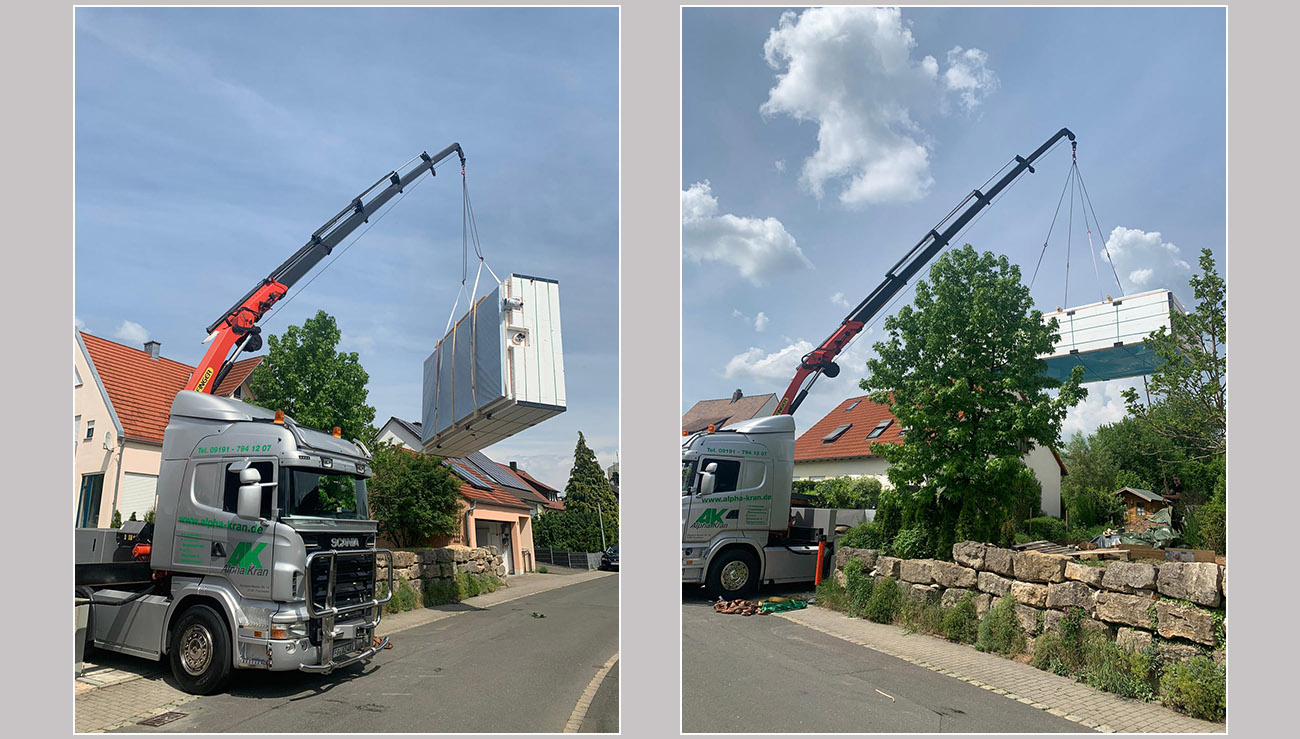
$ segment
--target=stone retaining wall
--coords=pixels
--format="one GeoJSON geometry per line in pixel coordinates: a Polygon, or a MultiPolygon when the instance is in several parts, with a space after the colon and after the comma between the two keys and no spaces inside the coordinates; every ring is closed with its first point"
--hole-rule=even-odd
{"type": "Polygon", "coordinates": [[[907,560],[881,555],[878,550],[843,548],[836,550],[835,581],[845,584],[844,568],[856,558],[867,575],[897,579],[905,598],[915,602],[936,601],[951,608],[969,593],[981,619],[998,597],[1012,597],[1017,620],[1028,636],[1055,631],[1068,610],[1078,607],[1086,614],[1083,628],[1100,631],[1130,649],[1145,649],[1158,635],[1157,648],[1168,662],[1206,653],[1222,664],[1224,650],[1217,648],[1216,615],[1226,614],[1226,568],[1214,563],[1165,562],[1158,564],[1119,561],[1091,565],[1060,555],[1006,549],[967,540],[953,545],[953,562],[924,559],[907,560]]]}
{"type": "MultiPolygon", "coordinates": [[[[459,545],[453,545],[448,547],[410,550],[392,549],[395,583],[399,580],[406,580],[417,593],[421,593],[424,579],[452,579],[458,572],[482,575],[494,575],[504,582],[506,578],[506,571],[497,546],[478,547],[472,548],[459,545]]],[[[377,565],[377,583],[386,582],[386,564],[382,560],[377,565]]]]}

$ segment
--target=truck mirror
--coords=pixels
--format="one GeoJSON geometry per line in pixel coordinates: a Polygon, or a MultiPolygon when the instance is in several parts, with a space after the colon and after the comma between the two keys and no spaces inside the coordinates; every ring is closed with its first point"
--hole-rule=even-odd
{"type": "Polygon", "coordinates": [[[253,485],[261,482],[261,476],[259,471],[255,467],[249,466],[239,470],[239,475],[241,486],[248,485],[253,485]]]}
{"type": "Polygon", "coordinates": [[[240,518],[250,520],[256,520],[260,518],[263,487],[257,483],[239,485],[236,515],[240,518]]]}

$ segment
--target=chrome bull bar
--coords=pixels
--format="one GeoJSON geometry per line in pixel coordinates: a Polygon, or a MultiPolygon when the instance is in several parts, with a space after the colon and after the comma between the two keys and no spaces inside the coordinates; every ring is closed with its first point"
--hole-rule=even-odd
{"type": "Polygon", "coordinates": [[[393,594],[394,572],[392,551],[385,549],[363,549],[359,550],[331,550],[314,552],[307,557],[305,566],[307,583],[305,600],[309,618],[321,620],[320,663],[315,665],[301,665],[299,669],[308,672],[328,674],[336,669],[368,659],[388,645],[389,639],[385,637],[379,645],[373,645],[361,652],[338,661],[333,659],[333,649],[336,633],[335,622],[339,616],[368,609],[374,609],[373,620],[362,625],[373,633],[381,619],[382,606],[391,600],[393,594]],[[379,553],[387,554],[387,595],[382,598],[373,598],[366,602],[340,607],[335,604],[336,567],[338,557],[371,556],[377,564],[379,553]],[[329,562],[325,604],[321,606],[315,602],[311,586],[312,563],[318,558],[328,558],[329,562]]]}

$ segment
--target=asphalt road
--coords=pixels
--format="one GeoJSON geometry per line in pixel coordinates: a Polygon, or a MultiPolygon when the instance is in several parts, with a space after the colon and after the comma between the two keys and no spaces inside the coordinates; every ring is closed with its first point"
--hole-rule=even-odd
{"type": "MultiPolygon", "coordinates": [[[[701,591],[683,589],[683,730],[689,732],[885,732],[1034,733],[1087,731],[1085,727],[980,688],[808,628],[776,616],[717,615],[701,591]]],[[[795,588],[767,588],[759,596],[802,594],[795,588]]]]}
{"type": "MultiPolygon", "coordinates": [[[[541,593],[399,632],[393,636],[394,649],[381,651],[368,665],[347,668],[327,677],[296,673],[241,673],[226,694],[204,697],[179,707],[187,716],[156,729],[132,724],[121,731],[353,733],[368,732],[560,732],[594,675],[618,649],[618,577],[606,577],[541,593]]],[[[618,731],[618,699],[616,665],[592,701],[582,729],[618,731]]]]}

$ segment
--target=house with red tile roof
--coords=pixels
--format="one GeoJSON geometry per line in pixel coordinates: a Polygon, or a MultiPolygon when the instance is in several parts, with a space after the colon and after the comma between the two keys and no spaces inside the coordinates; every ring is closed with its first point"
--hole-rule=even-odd
{"type": "MultiPolygon", "coordinates": [[[[183,389],[195,367],[160,356],[160,342],[148,341],[140,350],[77,330],[74,349],[74,483],[77,527],[107,527],[116,509],[126,521],[134,513],[138,519],[154,507],[157,477],[160,468],[163,435],[175,395],[183,389]]],[[[220,395],[251,400],[247,378],[264,357],[258,356],[237,361],[215,392],[220,395]]]]}
{"type": "Polygon", "coordinates": [[[752,396],[745,396],[739,388],[728,398],[701,400],[694,404],[682,417],[682,428],[685,433],[692,434],[704,430],[711,425],[718,429],[753,418],[772,414],[778,404],[775,392],[752,396]]]}
{"type": "MultiPolygon", "coordinates": [[[[888,406],[872,403],[866,395],[847,398],[797,438],[795,448],[794,479],[815,481],[840,476],[859,477],[865,475],[876,477],[886,488],[891,486],[887,476],[889,464],[882,456],[871,451],[875,443],[902,443],[904,430],[891,413],[888,406]]],[[[1057,452],[1049,447],[1033,447],[1022,458],[1034,473],[1042,488],[1041,508],[1047,515],[1058,517],[1062,516],[1061,497],[1061,479],[1068,473],[1057,452]]]]}

